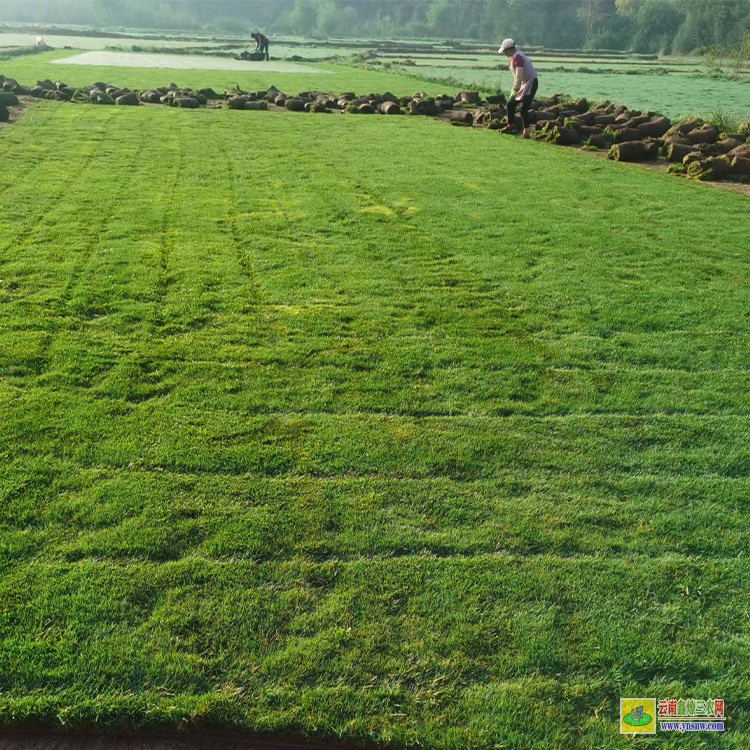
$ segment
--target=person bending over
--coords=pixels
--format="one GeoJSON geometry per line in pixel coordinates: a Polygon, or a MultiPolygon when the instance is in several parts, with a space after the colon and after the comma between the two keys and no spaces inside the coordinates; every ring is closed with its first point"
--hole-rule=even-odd
{"type": "Polygon", "coordinates": [[[520,112],[523,129],[522,134],[524,138],[530,138],[529,108],[536,94],[538,86],[538,78],[534,67],[530,59],[521,51],[517,49],[513,39],[508,38],[503,40],[498,52],[506,55],[509,59],[509,69],[513,75],[513,83],[511,93],[507,105],[508,124],[510,128],[515,128],[515,115],[517,104],[521,104],[520,112]]]}
{"type": "Polygon", "coordinates": [[[267,37],[260,33],[252,33],[251,36],[256,42],[256,52],[260,52],[261,54],[265,54],[265,60],[268,61],[269,59],[269,53],[268,48],[269,46],[267,37]]]}

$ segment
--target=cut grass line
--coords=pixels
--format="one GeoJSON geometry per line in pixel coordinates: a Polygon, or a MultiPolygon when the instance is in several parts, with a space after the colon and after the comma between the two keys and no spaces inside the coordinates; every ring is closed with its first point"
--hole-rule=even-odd
{"type": "MultiPolygon", "coordinates": [[[[589,367],[581,365],[576,365],[565,366],[559,365],[542,368],[557,372],[577,372],[630,373],[657,374],[661,373],[692,374],[699,374],[714,375],[723,373],[734,374],[750,374],[750,367],[746,368],[727,367],[707,368],[650,367],[625,367],[619,366],[603,367],[589,367]]],[[[506,367],[491,371],[502,372],[506,367]]],[[[514,370],[510,366],[508,370],[514,370]]]]}
{"type": "Polygon", "coordinates": [[[205,409],[206,414],[240,414],[247,417],[292,418],[321,418],[336,417],[346,419],[368,418],[373,417],[378,418],[424,422],[434,421],[447,422],[459,420],[466,422],[496,422],[500,420],[522,420],[553,421],[598,419],[609,420],[616,418],[640,420],[686,417],[710,421],[714,423],[726,419],[743,420],[750,419],[750,412],[725,412],[715,409],[698,411],[685,409],[668,411],[585,411],[573,412],[569,410],[556,412],[548,410],[544,414],[524,412],[520,410],[501,414],[480,414],[468,412],[429,410],[412,411],[391,409],[381,410],[374,408],[363,408],[355,411],[339,410],[320,410],[288,409],[282,410],[260,407],[240,408],[229,406],[213,405],[205,409]]]}
{"type": "MultiPolygon", "coordinates": [[[[564,365],[544,365],[528,364],[506,365],[490,365],[484,368],[475,366],[460,366],[438,362],[433,369],[444,371],[463,371],[469,369],[487,373],[520,372],[541,372],[550,371],[554,372],[611,373],[639,373],[650,374],[669,373],[704,374],[713,375],[725,373],[732,374],[750,374],[750,366],[746,368],[727,367],[707,368],[642,367],[564,365]]],[[[240,371],[270,364],[266,359],[246,360],[223,360],[174,358],[165,360],[173,364],[185,364],[193,366],[207,366],[240,371]]],[[[295,367],[301,369],[318,369],[320,365],[312,361],[294,362],[295,367]]],[[[24,326],[23,330],[36,330],[24,326]]],[[[346,309],[348,305],[341,305],[346,309]]]]}
{"type": "Polygon", "coordinates": [[[306,266],[315,269],[317,274],[325,283],[329,287],[331,294],[335,297],[340,294],[331,276],[320,264],[316,263],[315,253],[309,248],[305,231],[298,229],[290,215],[288,207],[289,201],[284,188],[284,182],[275,179],[268,182],[269,191],[274,197],[272,205],[282,216],[291,235],[293,244],[297,251],[298,256],[303,259],[306,266]]]}
{"type": "Polygon", "coordinates": [[[165,302],[170,283],[169,272],[169,263],[175,247],[175,241],[173,225],[175,218],[175,198],[185,160],[185,145],[183,132],[169,131],[172,137],[169,145],[175,166],[171,177],[167,182],[167,194],[163,205],[160,231],[159,264],[154,293],[154,306],[153,315],[150,322],[155,333],[165,324],[165,302]]]}
{"type": "Polygon", "coordinates": [[[121,569],[140,568],[158,570],[164,567],[200,565],[208,569],[236,566],[232,571],[237,574],[237,568],[245,568],[249,571],[257,571],[289,568],[313,571],[317,568],[330,573],[331,562],[344,567],[358,567],[371,562],[382,567],[421,562],[438,565],[454,563],[470,566],[485,561],[495,564],[539,562],[585,564],[619,567],[624,561],[627,565],[640,562],[670,565],[676,563],[698,566],[707,562],[726,562],[729,568],[733,565],[741,568],[745,562],[735,556],[720,556],[688,555],[673,553],[662,555],[640,554],[616,556],[610,559],[610,552],[606,558],[599,555],[575,555],[565,556],[554,553],[520,554],[500,550],[475,554],[443,555],[425,552],[389,555],[368,555],[339,560],[313,560],[299,556],[279,560],[273,559],[258,561],[242,558],[230,558],[224,559],[192,554],[185,555],[177,560],[156,561],[133,558],[83,558],[62,561],[33,558],[23,564],[30,569],[51,568],[64,572],[90,567],[110,569],[121,569]]]}
{"type": "MultiPolygon", "coordinates": [[[[652,484],[657,483],[679,486],[712,483],[744,486],[750,483],[750,476],[729,476],[721,474],[705,474],[693,477],[688,475],[664,475],[652,472],[626,473],[604,471],[587,473],[584,477],[578,473],[562,472],[541,468],[528,468],[521,475],[515,470],[498,470],[492,478],[416,477],[381,477],[376,480],[386,486],[409,484],[434,484],[459,487],[488,486],[505,483],[525,483],[530,480],[584,487],[597,487],[604,483],[609,485],[613,482],[652,484]]],[[[85,476],[108,478],[125,475],[144,476],[158,478],[167,475],[173,478],[191,480],[209,477],[213,474],[219,479],[225,479],[227,475],[221,472],[199,472],[180,469],[164,469],[140,465],[131,467],[115,465],[95,464],[39,458],[43,463],[61,467],[60,471],[74,470],[85,476]]],[[[335,476],[255,476],[251,471],[229,476],[233,480],[251,478],[263,484],[291,486],[311,484],[316,485],[371,485],[373,477],[361,475],[335,476]]]]}
{"type": "MultiPolygon", "coordinates": [[[[505,475],[497,473],[480,477],[433,473],[422,475],[415,474],[362,472],[337,475],[290,470],[282,472],[267,473],[229,468],[223,469],[177,469],[161,463],[142,464],[123,466],[122,464],[78,461],[73,463],[79,470],[104,472],[133,471],[170,477],[199,478],[211,477],[222,478],[246,478],[255,480],[284,482],[295,481],[329,482],[357,480],[368,484],[376,481],[397,482],[452,482],[460,486],[470,485],[479,482],[497,481],[505,475]]],[[[692,472],[665,471],[660,473],[639,471],[635,472],[591,466],[587,470],[587,475],[599,478],[603,481],[640,480],[661,482],[720,481],[750,481],[750,477],[737,477],[714,471],[692,472]]],[[[580,476],[579,470],[565,469],[553,472],[553,476],[566,476],[572,480],[580,476]]],[[[545,471],[524,468],[522,474],[532,476],[548,476],[545,471]]],[[[71,461],[66,457],[62,459],[55,455],[39,455],[40,460],[58,460],[71,461]]]]}
{"type": "MultiPolygon", "coordinates": [[[[32,239],[45,225],[50,210],[56,206],[67,196],[80,186],[86,184],[86,178],[95,165],[94,156],[99,139],[104,139],[113,118],[111,117],[99,121],[96,130],[89,134],[89,146],[80,155],[81,168],[75,171],[72,181],[66,173],[66,179],[54,180],[55,190],[48,195],[41,206],[36,201],[34,205],[35,211],[20,226],[20,230],[16,235],[6,234],[7,242],[4,246],[0,246],[0,262],[9,262],[1,260],[9,251],[13,251],[9,260],[16,259],[21,251],[30,245],[32,239]]],[[[21,174],[26,176],[19,180],[15,178],[9,191],[16,193],[27,181],[35,186],[40,183],[38,169],[50,168],[49,164],[41,166],[34,164],[27,167],[21,174]]],[[[51,113],[55,113],[58,109],[45,110],[46,119],[44,127],[50,127],[54,130],[51,113]]],[[[71,125],[83,116],[79,116],[71,121],[71,125]]],[[[68,144],[60,144],[59,148],[65,148],[68,144]]],[[[36,198],[41,194],[35,191],[36,198]]]]}
{"type": "Polygon", "coordinates": [[[599,339],[608,340],[618,336],[632,338],[671,337],[675,336],[702,337],[714,338],[721,336],[732,338],[749,338],[750,334],[744,331],[723,329],[707,330],[672,329],[661,331],[635,331],[628,329],[607,329],[606,333],[591,333],[579,331],[552,333],[546,333],[532,332],[528,334],[532,339],[552,340],[572,338],[583,338],[599,340],[599,339]]]}
{"type": "Polygon", "coordinates": [[[218,149],[229,178],[227,183],[226,200],[227,223],[229,227],[234,255],[238,266],[249,290],[249,299],[243,313],[257,312],[261,305],[261,286],[248,249],[248,237],[240,234],[238,223],[238,211],[235,196],[240,193],[238,186],[238,179],[233,157],[228,151],[225,140],[220,140],[218,149]]]}
{"type": "Polygon", "coordinates": [[[387,564],[391,562],[405,563],[437,561],[464,564],[491,562],[523,563],[540,561],[586,563],[600,563],[614,561],[694,564],[709,561],[713,563],[732,563],[737,561],[737,554],[707,554],[703,551],[693,554],[682,554],[675,552],[661,554],[625,549],[621,551],[609,549],[603,550],[606,554],[563,554],[551,551],[519,553],[500,550],[491,550],[468,553],[430,551],[426,549],[416,552],[395,550],[385,553],[322,556],[298,553],[287,556],[258,556],[250,554],[236,554],[229,556],[211,556],[189,553],[179,557],[160,560],[149,559],[134,555],[117,555],[113,557],[91,556],[76,556],[72,558],[61,552],[49,558],[34,557],[24,561],[23,565],[36,568],[41,567],[69,568],[94,566],[110,568],[125,569],[150,565],[156,567],[166,565],[195,563],[213,567],[230,567],[239,564],[262,566],[306,564],[325,568],[332,564],[343,566],[358,566],[364,563],[387,564]]]}

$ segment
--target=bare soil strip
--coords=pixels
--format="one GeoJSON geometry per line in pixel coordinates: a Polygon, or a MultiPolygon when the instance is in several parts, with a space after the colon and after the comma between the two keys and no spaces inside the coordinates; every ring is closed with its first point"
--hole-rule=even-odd
{"type": "Polygon", "coordinates": [[[331,71],[320,70],[296,63],[275,60],[265,61],[249,61],[218,57],[162,54],[158,53],[135,53],[104,51],[91,51],[52,61],[57,65],[77,65],[186,70],[217,70],[249,72],[254,71],[289,73],[311,73],[331,75],[331,71]]]}

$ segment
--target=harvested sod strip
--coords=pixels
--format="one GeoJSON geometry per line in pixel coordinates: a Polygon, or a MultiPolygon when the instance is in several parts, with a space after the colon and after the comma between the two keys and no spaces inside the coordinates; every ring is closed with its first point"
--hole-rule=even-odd
{"type": "Polygon", "coordinates": [[[748,745],[750,525],[746,511],[750,463],[748,199],[486,131],[456,129],[423,118],[329,118],[303,114],[103,108],[41,102],[0,134],[0,305],[0,722],[6,726],[170,728],[204,726],[448,748],[598,748],[619,746],[619,697],[725,698],[728,717],[722,748],[748,745]]]}

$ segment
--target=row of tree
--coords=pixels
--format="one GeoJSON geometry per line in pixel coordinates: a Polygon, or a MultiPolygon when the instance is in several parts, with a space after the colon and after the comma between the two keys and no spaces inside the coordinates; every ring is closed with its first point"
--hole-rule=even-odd
{"type": "Polygon", "coordinates": [[[432,37],[494,42],[511,35],[525,45],[555,48],[613,49],[643,52],[686,53],[706,51],[727,52],[739,46],[744,34],[750,31],[750,0],[149,0],[1,0],[0,21],[168,30],[196,30],[245,34],[254,29],[268,33],[329,36],[432,37]]]}

